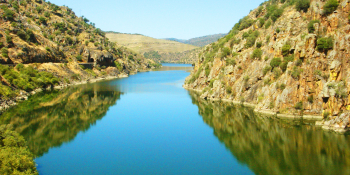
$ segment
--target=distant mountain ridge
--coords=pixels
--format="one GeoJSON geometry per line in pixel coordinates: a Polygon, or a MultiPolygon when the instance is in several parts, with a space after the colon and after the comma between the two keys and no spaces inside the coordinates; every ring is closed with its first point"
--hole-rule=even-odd
{"type": "Polygon", "coordinates": [[[166,38],[165,40],[175,41],[178,42],[186,44],[194,45],[195,46],[202,47],[217,41],[219,39],[227,35],[228,34],[215,34],[213,35],[209,35],[200,37],[192,38],[188,40],[179,39],[175,38],[166,38]]]}

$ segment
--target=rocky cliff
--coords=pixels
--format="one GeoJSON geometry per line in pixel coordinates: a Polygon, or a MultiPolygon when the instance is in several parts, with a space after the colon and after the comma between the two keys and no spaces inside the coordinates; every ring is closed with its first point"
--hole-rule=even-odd
{"type": "Polygon", "coordinates": [[[141,55],[133,52],[128,49],[108,40],[102,30],[98,28],[85,17],[77,17],[71,9],[65,6],[60,6],[41,0],[0,0],[0,64],[0,110],[13,104],[17,101],[17,97],[40,88],[48,88],[57,85],[67,85],[102,77],[116,77],[125,76],[135,72],[148,70],[160,66],[153,61],[145,58],[141,55]]]}
{"type": "Polygon", "coordinates": [[[270,0],[263,3],[236,24],[227,36],[204,48],[199,55],[199,60],[190,76],[186,80],[184,87],[197,90],[202,92],[201,97],[207,99],[224,99],[250,103],[255,105],[255,111],[271,111],[275,114],[291,114],[295,116],[312,115],[324,116],[324,121],[320,124],[327,124],[330,128],[347,129],[349,125],[350,100],[349,96],[350,84],[349,54],[350,48],[350,31],[349,18],[350,5],[348,0],[340,0],[282,1],[270,0]]]}

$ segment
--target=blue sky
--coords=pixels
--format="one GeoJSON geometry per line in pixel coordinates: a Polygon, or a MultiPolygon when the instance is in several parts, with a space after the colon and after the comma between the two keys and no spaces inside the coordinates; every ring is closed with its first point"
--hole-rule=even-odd
{"type": "Polygon", "coordinates": [[[214,0],[210,1],[196,0],[179,0],[175,1],[153,0],[77,0],[51,0],[51,2],[61,6],[65,5],[73,9],[77,16],[83,15],[97,25],[95,26],[105,31],[113,31],[127,33],[137,33],[156,38],[169,38],[188,39],[213,34],[229,32],[236,22],[241,18],[249,13],[253,9],[257,8],[265,0],[251,0],[247,1],[241,0],[214,0]]]}

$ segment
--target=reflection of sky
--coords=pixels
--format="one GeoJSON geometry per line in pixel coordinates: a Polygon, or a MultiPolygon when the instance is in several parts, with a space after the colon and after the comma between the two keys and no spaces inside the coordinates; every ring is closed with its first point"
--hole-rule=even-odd
{"type": "Polygon", "coordinates": [[[143,72],[136,75],[131,75],[130,77],[116,80],[114,81],[104,82],[109,85],[116,86],[118,90],[124,93],[175,93],[179,87],[182,91],[182,85],[185,79],[189,74],[189,72],[181,71],[165,71],[161,72],[143,72]]]}

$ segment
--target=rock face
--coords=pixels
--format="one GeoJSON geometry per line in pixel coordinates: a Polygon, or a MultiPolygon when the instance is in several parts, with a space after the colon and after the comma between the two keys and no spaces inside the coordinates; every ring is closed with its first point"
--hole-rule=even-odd
{"type": "Polygon", "coordinates": [[[199,55],[198,61],[192,73],[186,80],[184,87],[202,91],[202,98],[218,98],[246,102],[256,105],[256,110],[269,110],[277,113],[299,115],[323,115],[326,120],[337,120],[342,114],[350,109],[350,99],[349,95],[350,87],[350,62],[349,58],[350,50],[350,28],[348,16],[350,5],[347,1],[340,1],[337,10],[326,16],[321,9],[327,3],[320,0],[312,0],[307,12],[297,10],[295,5],[285,4],[268,1],[262,4],[258,9],[254,10],[246,17],[236,24],[227,36],[204,48],[199,55]],[[276,9],[282,10],[280,17],[275,13],[276,9]]]}

